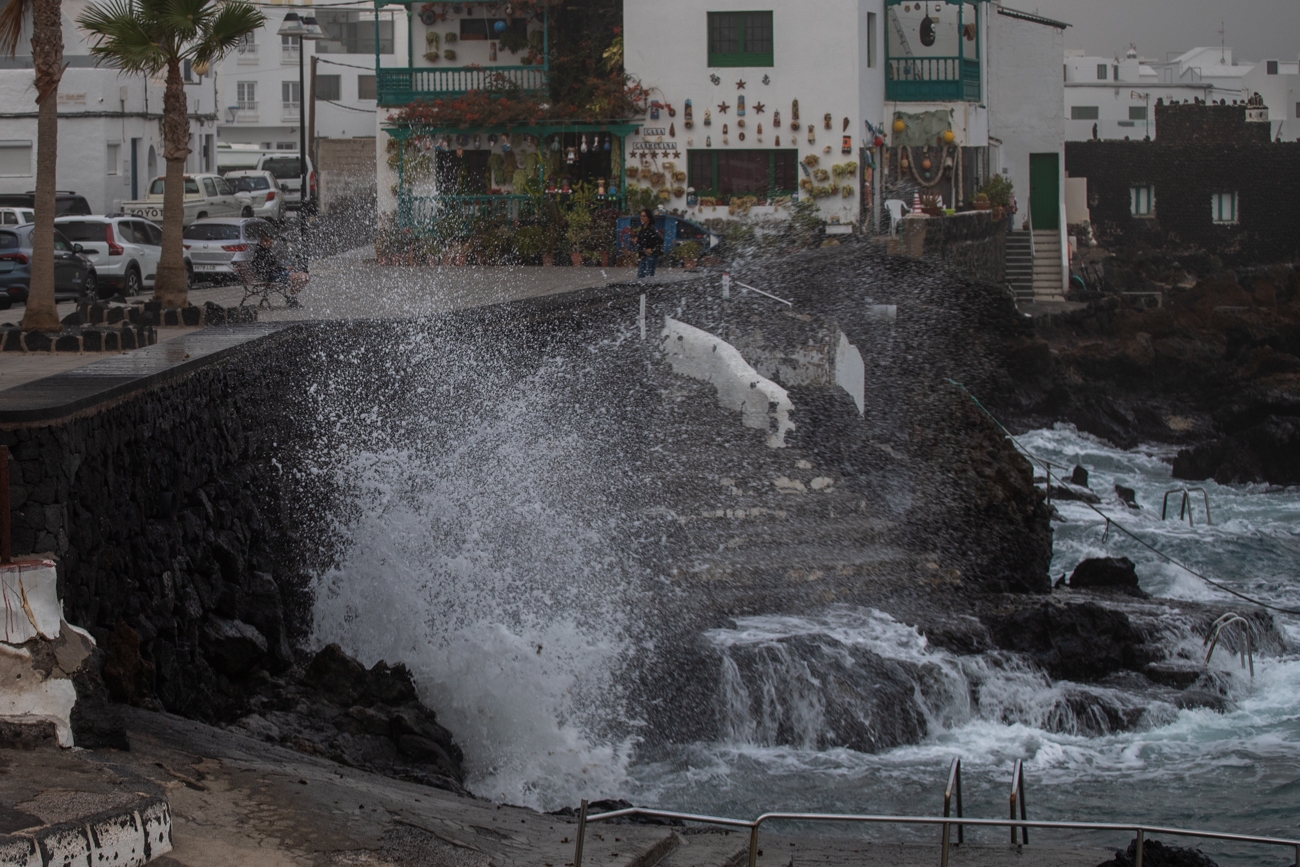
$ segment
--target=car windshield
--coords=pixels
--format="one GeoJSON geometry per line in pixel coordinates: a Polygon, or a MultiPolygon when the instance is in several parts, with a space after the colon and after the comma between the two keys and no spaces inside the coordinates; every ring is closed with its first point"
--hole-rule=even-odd
{"type": "Polygon", "coordinates": [[[269,189],[271,183],[263,176],[252,176],[250,177],[241,177],[228,179],[235,185],[236,190],[252,192],[253,191],[261,191],[269,189]]]}
{"type": "Polygon", "coordinates": [[[0,250],[11,249],[18,249],[22,246],[20,237],[16,232],[0,231],[0,250]]]}
{"type": "Polygon", "coordinates": [[[73,221],[60,222],[57,227],[67,238],[74,242],[105,242],[107,223],[77,220],[73,221]]]}
{"type": "Polygon", "coordinates": [[[280,180],[300,178],[301,173],[298,157],[281,157],[269,158],[263,161],[262,166],[263,170],[271,172],[273,176],[280,180]]]}
{"type": "Polygon", "coordinates": [[[185,229],[183,235],[184,239],[198,241],[233,240],[240,240],[240,229],[239,225],[208,223],[195,223],[185,229]]]}
{"type": "MultiPolygon", "coordinates": [[[[149,195],[163,195],[165,188],[165,178],[157,178],[152,183],[149,189],[149,195]]],[[[185,178],[184,183],[184,191],[185,195],[199,195],[199,188],[197,182],[191,178],[185,178]]]]}

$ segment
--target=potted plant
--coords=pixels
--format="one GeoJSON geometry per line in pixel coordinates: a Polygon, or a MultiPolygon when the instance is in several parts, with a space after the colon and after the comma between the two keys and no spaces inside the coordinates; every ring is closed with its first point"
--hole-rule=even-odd
{"type": "Polygon", "coordinates": [[[977,192],[977,201],[980,194],[986,196],[990,204],[991,215],[994,220],[1001,220],[1006,209],[1009,209],[1013,188],[1012,182],[1004,176],[999,174],[990,178],[977,192]]]}
{"type": "Polygon", "coordinates": [[[544,240],[543,230],[540,226],[534,225],[522,226],[514,235],[515,251],[520,260],[531,265],[541,254],[544,240]]]}
{"type": "Polygon", "coordinates": [[[553,265],[554,254],[564,233],[566,223],[564,215],[557,206],[554,197],[543,197],[543,202],[540,209],[542,217],[540,224],[542,239],[541,259],[543,267],[549,267],[553,265]]]}
{"type": "Polygon", "coordinates": [[[983,192],[979,192],[974,196],[973,206],[974,210],[981,211],[987,211],[991,209],[992,205],[988,195],[983,192]]]}
{"type": "Polygon", "coordinates": [[[701,251],[701,245],[695,241],[686,241],[679,244],[676,251],[683,264],[684,268],[689,271],[696,269],[701,251]]]}
{"type": "Polygon", "coordinates": [[[939,206],[940,199],[938,194],[933,192],[928,192],[920,194],[921,212],[932,217],[943,216],[943,209],[939,206]]]}
{"type": "Polygon", "coordinates": [[[592,217],[589,211],[584,208],[576,208],[570,212],[568,219],[568,226],[565,234],[570,246],[571,263],[575,266],[582,265],[583,251],[589,239],[591,232],[592,217]]]}
{"type": "Polygon", "coordinates": [[[601,208],[594,213],[590,239],[590,248],[601,267],[609,267],[611,251],[615,244],[616,238],[617,212],[609,208],[601,208]]]}

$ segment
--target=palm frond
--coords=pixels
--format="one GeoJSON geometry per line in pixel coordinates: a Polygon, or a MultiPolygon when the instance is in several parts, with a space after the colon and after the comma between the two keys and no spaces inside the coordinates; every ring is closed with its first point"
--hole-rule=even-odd
{"type": "Polygon", "coordinates": [[[252,5],[241,0],[221,4],[218,12],[208,22],[201,39],[192,48],[190,53],[195,62],[216,62],[237,46],[246,35],[262,28],[266,22],[265,16],[252,5]]]}
{"type": "Polygon", "coordinates": [[[89,6],[77,22],[91,37],[90,53],[110,65],[130,72],[153,74],[165,67],[168,55],[164,40],[165,35],[157,32],[157,22],[147,16],[136,0],[109,0],[102,4],[89,6]]]}
{"type": "Polygon", "coordinates": [[[203,39],[202,35],[208,28],[212,19],[217,12],[216,4],[211,0],[167,0],[159,4],[159,25],[176,36],[180,45],[203,39]]]}
{"type": "Polygon", "coordinates": [[[10,0],[7,4],[0,8],[0,55],[15,56],[18,43],[31,10],[33,0],[10,0]]]}

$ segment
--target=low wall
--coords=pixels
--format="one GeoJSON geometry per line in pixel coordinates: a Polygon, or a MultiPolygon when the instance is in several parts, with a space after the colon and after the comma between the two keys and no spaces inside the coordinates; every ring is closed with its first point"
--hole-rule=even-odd
{"type": "Polygon", "coordinates": [[[942,260],[968,275],[999,284],[1005,283],[1005,254],[1007,219],[994,221],[988,211],[971,211],[943,217],[909,216],[900,221],[900,244],[902,253],[913,258],[930,258],[942,260]]]}

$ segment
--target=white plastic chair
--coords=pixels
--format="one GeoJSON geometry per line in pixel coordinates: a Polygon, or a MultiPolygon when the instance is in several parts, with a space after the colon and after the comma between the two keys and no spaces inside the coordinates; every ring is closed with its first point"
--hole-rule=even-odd
{"type": "Polygon", "coordinates": [[[884,200],[884,206],[888,212],[890,217],[890,235],[896,234],[898,222],[901,220],[904,213],[910,213],[911,208],[905,201],[897,199],[884,200]]]}

